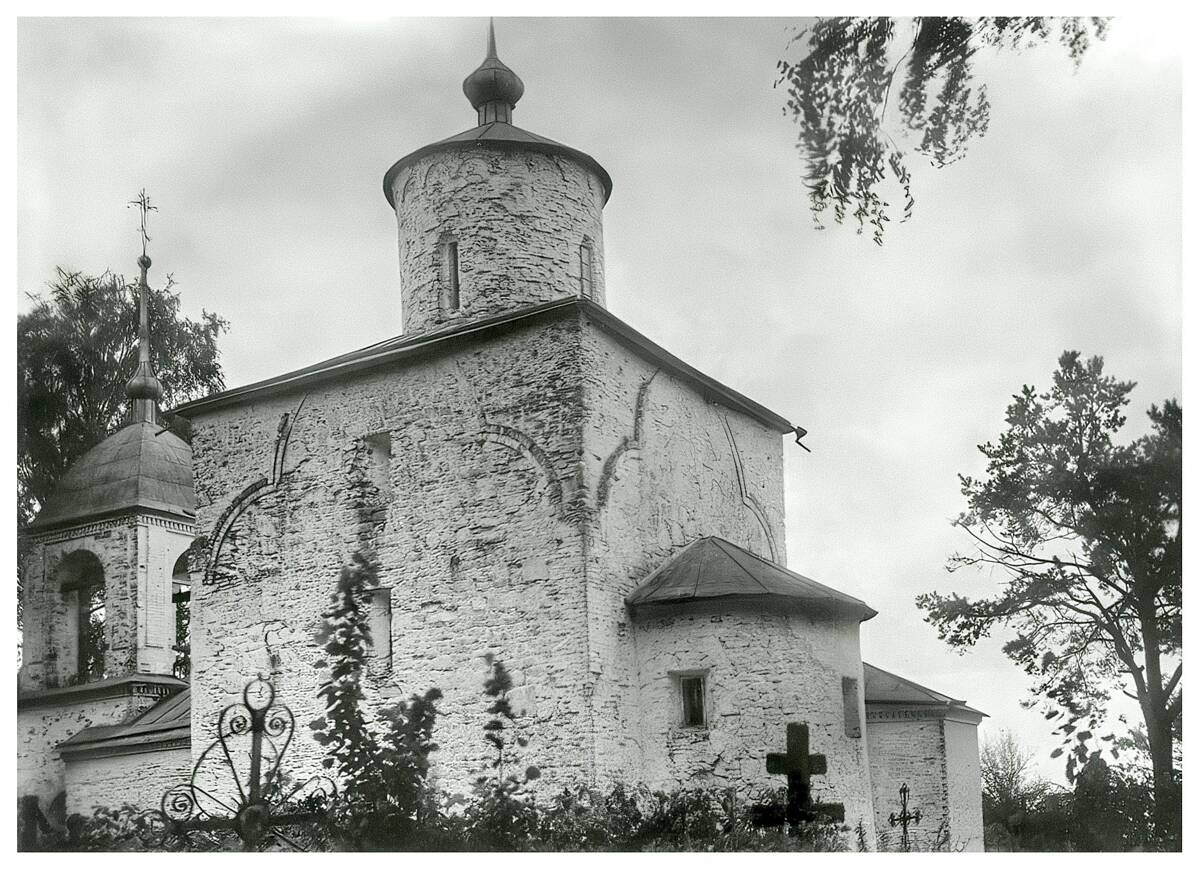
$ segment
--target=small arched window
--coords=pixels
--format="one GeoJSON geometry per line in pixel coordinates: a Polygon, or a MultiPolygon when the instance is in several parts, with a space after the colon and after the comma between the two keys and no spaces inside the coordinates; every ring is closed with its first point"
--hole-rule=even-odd
{"type": "Polygon", "coordinates": [[[594,252],[591,240],[585,237],[579,248],[580,293],[582,297],[592,299],[594,291],[594,252]]]}
{"type": "Polygon", "coordinates": [[[89,551],[79,550],[66,556],[58,568],[62,592],[67,599],[69,631],[74,634],[76,659],[74,682],[83,683],[104,678],[107,646],[106,623],[106,590],[103,568],[98,558],[89,551]]]}
{"type": "Polygon", "coordinates": [[[440,308],[444,311],[457,311],[460,306],[460,278],[459,247],[456,237],[445,233],[439,241],[439,251],[441,278],[440,308]]]}

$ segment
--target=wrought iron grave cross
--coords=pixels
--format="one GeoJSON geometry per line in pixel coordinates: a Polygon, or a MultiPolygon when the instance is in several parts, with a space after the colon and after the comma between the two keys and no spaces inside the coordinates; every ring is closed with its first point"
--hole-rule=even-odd
{"type": "Polygon", "coordinates": [[[327,807],[336,795],[336,788],[328,776],[313,776],[285,793],[280,765],[294,734],[294,717],[286,705],[275,703],[275,688],[260,675],[245,686],[241,703],[230,704],[218,716],[217,739],[200,755],[188,784],[175,786],[164,794],[161,806],[164,838],[198,832],[231,829],[242,839],[244,850],[256,851],[269,836],[299,851],[304,849],[278,829],[324,817],[325,811],[315,810],[327,807]],[[248,774],[242,775],[242,763],[248,763],[248,774]]]}
{"type": "Polygon", "coordinates": [[[910,823],[917,824],[921,819],[921,810],[909,813],[908,806],[909,788],[907,783],[903,783],[899,791],[901,799],[901,811],[899,815],[891,813],[888,818],[890,826],[894,827],[900,825],[902,833],[901,846],[903,851],[908,852],[910,848],[908,829],[910,823]]]}

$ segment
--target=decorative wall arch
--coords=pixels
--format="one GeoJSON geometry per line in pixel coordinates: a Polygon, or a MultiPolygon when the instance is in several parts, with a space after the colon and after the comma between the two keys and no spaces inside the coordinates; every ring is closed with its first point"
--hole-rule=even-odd
{"type": "Polygon", "coordinates": [[[563,506],[563,486],[548,456],[536,442],[523,432],[515,428],[498,424],[484,423],[477,437],[478,444],[492,443],[505,448],[521,456],[541,474],[548,497],[556,512],[561,514],[563,506]]]}
{"type": "Polygon", "coordinates": [[[643,442],[644,420],[646,411],[648,391],[660,369],[656,369],[640,384],[635,402],[632,434],[623,437],[618,444],[605,460],[597,486],[596,504],[598,512],[606,506],[619,462],[628,454],[641,450],[643,442]]]}
{"type": "Polygon", "coordinates": [[[270,478],[261,477],[250,484],[234,497],[218,519],[213,529],[203,581],[206,586],[216,581],[216,569],[222,550],[235,523],[252,505],[264,497],[276,491],[286,475],[290,473],[286,468],[287,451],[294,426],[307,398],[306,394],[301,398],[294,411],[282,413],[278,424],[270,478]]]}
{"type": "Polygon", "coordinates": [[[771,561],[778,563],[778,555],[776,543],[764,510],[754,495],[749,490],[746,483],[744,464],[726,414],[721,414],[720,418],[726,434],[730,447],[737,484],[742,503],[758,522],[762,530],[770,552],[771,561]]]}
{"type": "Polygon", "coordinates": [[[416,182],[416,175],[411,169],[405,172],[405,178],[399,198],[401,203],[406,203],[412,192],[413,187],[416,182]]]}

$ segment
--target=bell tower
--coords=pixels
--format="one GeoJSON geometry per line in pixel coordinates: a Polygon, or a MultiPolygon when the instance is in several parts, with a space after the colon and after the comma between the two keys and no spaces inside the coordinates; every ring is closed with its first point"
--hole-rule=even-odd
{"type": "Polygon", "coordinates": [[[50,802],[68,783],[67,755],[89,735],[134,718],[152,704],[187,687],[187,642],[179,627],[187,622],[187,552],[196,534],[190,446],[159,423],[158,405],[163,389],[151,363],[147,275],[151,262],[146,252],[145,217],[152,208],[144,192],[133,204],[141,209],[142,254],[138,259],[138,363],[125,388],[130,410],[127,423],[86,452],[67,470],[32,522],[23,531],[22,586],[23,604],[22,663],[18,677],[18,795],[50,802]]]}
{"type": "Polygon", "coordinates": [[[604,305],[603,209],[613,186],[607,172],[589,155],[512,125],[512,113],[525,92],[523,81],[497,55],[494,24],[489,24],[486,59],[463,82],[463,91],[476,113],[477,125],[457,135],[426,146],[402,158],[384,175],[384,193],[397,218],[403,329],[406,336],[431,332],[465,320],[474,320],[563,298],[583,297],[604,305]]]}

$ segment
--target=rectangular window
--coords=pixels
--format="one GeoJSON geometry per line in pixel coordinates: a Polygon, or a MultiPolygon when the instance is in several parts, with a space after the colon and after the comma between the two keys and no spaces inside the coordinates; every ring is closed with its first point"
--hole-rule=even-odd
{"type": "Polygon", "coordinates": [[[378,674],[390,673],[392,662],[391,619],[391,588],[379,587],[368,591],[366,596],[367,606],[367,625],[370,631],[371,643],[368,647],[367,652],[369,671],[378,674]]]}
{"type": "Polygon", "coordinates": [[[364,439],[367,449],[367,463],[366,472],[368,481],[383,495],[388,495],[391,491],[391,467],[392,450],[391,433],[386,431],[368,435],[364,439]]]}
{"type": "Polygon", "coordinates": [[[843,676],[842,685],[845,735],[852,738],[861,738],[862,734],[861,722],[859,716],[858,679],[843,676]]]}
{"type": "Polygon", "coordinates": [[[706,726],[705,707],[705,679],[703,675],[685,675],[679,677],[679,683],[682,700],[682,726],[687,727],[702,727],[706,726]]]}
{"type": "Polygon", "coordinates": [[[581,296],[591,299],[593,294],[593,254],[591,245],[586,242],[579,249],[581,296]]]}
{"type": "Polygon", "coordinates": [[[446,309],[454,311],[459,309],[460,305],[459,260],[458,242],[447,242],[445,256],[446,262],[445,305],[446,309]]]}

